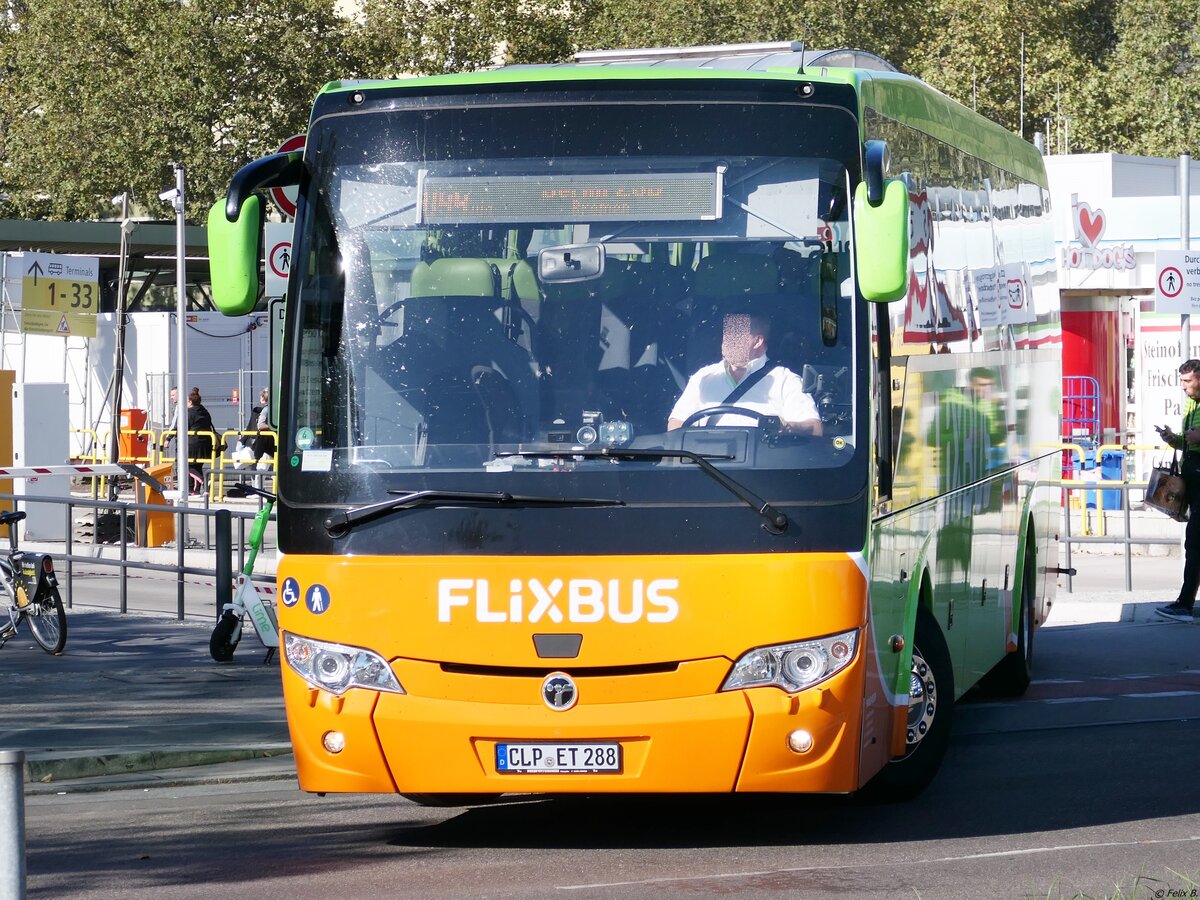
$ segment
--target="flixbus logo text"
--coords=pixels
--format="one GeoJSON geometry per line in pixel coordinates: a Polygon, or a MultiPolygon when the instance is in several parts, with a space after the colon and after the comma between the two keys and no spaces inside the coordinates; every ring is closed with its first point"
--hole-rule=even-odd
{"type": "Polygon", "coordinates": [[[496,588],[485,579],[441,579],[438,584],[438,622],[450,622],[453,616],[471,616],[479,623],[527,622],[532,623],[592,623],[607,620],[622,624],[671,622],[678,616],[679,608],[674,592],[678,589],[679,579],[632,580],[556,579],[543,582],[538,579],[511,579],[506,590],[496,588]]]}

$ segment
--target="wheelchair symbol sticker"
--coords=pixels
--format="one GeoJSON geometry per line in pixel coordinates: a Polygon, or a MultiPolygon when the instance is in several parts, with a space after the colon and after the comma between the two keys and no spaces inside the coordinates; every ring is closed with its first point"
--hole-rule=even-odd
{"type": "Polygon", "coordinates": [[[289,608],[295,605],[300,600],[300,593],[298,583],[295,578],[289,577],[284,580],[280,594],[283,605],[289,608]]]}
{"type": "Polygon", "coordinates": [[[328,590],[322,584],[315,584],[310,587],[306,593],[305,598],[306,605],[310,612],[316,615],[324,613],[329,607],[331,600],[328,590]]]}

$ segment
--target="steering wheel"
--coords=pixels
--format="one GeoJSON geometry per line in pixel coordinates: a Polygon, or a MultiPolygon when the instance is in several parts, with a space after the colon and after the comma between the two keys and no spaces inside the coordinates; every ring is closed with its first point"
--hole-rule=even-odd
{"type": "Polygon", "coordinates": [[[681,425],[681,429],[686,429],[702,419],[717,415],[732,414],[749,417],[755,419],[755,427],[759,427],[764,419],[775,418],[767,414],[761,413],[754,410],[734,405],[720,404],[700,410],[690,415],[681,425]]]}

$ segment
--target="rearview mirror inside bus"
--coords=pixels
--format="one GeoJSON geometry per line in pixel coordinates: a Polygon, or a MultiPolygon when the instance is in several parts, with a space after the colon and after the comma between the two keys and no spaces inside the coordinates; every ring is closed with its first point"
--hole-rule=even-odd
{"type": "Polygon", "coordinates": [[[212,294],[214,303],[223,314],[231,316],[248,314],[253,310],[258,296],[260,251],[263,231],[263,210],[259,196],[249,196],[242,205],[237,219],[231,222],[226,215],[226,201],[223,197],[210,208],[207,223],[212,294]]]}
{"type": "Polygon", "coordinates": [[[898,178],[885,181],[882,200],[876,205],[869,203],[867,182],[861,182],[856,187],[854,201],[854,227],[858,286],[863,297],[869,301],[889,302],[903,296],[907,287],[909,247],[909,200],[906,186],[898,178]]]}
{"type": "Polygon", "coordinates": [[[600,277],[604,272],[606,255],[604,245],[596,243],[552,247],[541,250],[538,255],[538,277],[544,283],[566,283],[590,280],[600,277]]]}

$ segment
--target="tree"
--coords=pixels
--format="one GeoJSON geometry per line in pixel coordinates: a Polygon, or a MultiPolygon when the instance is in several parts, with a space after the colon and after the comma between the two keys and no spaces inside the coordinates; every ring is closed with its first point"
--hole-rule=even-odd
{"type": "Polygon", "coordinates": [[[1200,31],[1197,27],[1200,5],[1199,0],[1122,0],[1114,5],[1114,46],[1104,65],[1091,74],[1073,118],[1073,149],[1165,156],[1174,156],[1184,151],[1195,153],[1200,141],[1200,123],[1195,114],[1200,105],[1200,31]]]}
{"type": "Polygon", "coordinates": [[[571,0],[364,0],[352,44],[360,69],[376,77],[446,74],[506,63],[534,63],[562,61],[570,57],[572,28],[585,4],[571,0]]]}
{"type": "Polygon", "coordinates": [[[274,150],[282,139],[304,129],[312,99],[332,68],[349,68],[343,49],[345,22],[333,13],[333,0],[41,0],[24,8],[0,47],[7,82],[0,99],[0,192],[9,195],[1,214],[40,218],[85,219],[111,214],[110,197],[128,188],[142,208],[158,211],[157,193],[172,183],[171,162],[182,162],[188,173],[188,218],[198,222],[240,164],[274,150]]]}
{"type": "Polygon", "coordinates": [[[1112,47],[1111,5],[1103,0],[943,0],[929,8],[921,42],[909,59],[910,71],[969,107],[1015,132],[1030,137],[1035,130],[1044,130],[1046,118],[1056,121],[1059,114],[1071,115],[1083,92],[1083,87],[1112,47]],[[1024,42],[1024,95],[1022,99],[1022,38],[1024,42]]]}

